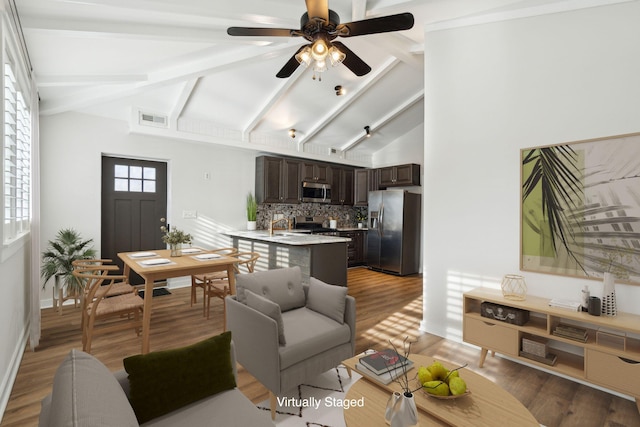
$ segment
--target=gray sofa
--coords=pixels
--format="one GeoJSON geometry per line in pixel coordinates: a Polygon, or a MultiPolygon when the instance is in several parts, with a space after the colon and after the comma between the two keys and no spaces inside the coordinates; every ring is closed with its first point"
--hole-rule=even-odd
{"type": "MultiPolygon", "coordinates": [[[[59,367],[55,375],[52,393],[43,400],[39,422],[39,426],[65,426],[117,427],[139,426],[138,422],[129,400],[129,384],[128,375],[124,370],[112,373],[96,358],[79,350],[73,349],[59,367]]],[[[142,424],[144,426],[218,426],[222,427],[237,426],[274,426],[267,413],[260,410],[235,387],[204,398],[142,424]]],[[[231,358],[234,378],[236,375],[234,349],[231,345],[231,358]]]]}
{"type": "Polygon", "coordinates": [[[309,284],[302,284],[300,267],[292,267],[239,275],[236,278],[237,295],[227,296],[227,328],[232,332],[238,362],[270,391],[272,419],[275,417],[276,396],[338,365],[344,360],[353,356],[355,351],[356,315],[355,299],[347,294],[347,288],[324,283],[312,277],[309,284]]]}

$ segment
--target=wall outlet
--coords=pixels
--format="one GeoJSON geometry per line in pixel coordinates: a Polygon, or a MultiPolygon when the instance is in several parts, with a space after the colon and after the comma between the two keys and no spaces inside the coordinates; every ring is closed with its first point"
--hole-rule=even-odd
{"type": "Polygon", "coordinates": [[[182,215],[183,219],[196,219],[197,217],[197,211],[193,210],[184,210],[182,215]]]}

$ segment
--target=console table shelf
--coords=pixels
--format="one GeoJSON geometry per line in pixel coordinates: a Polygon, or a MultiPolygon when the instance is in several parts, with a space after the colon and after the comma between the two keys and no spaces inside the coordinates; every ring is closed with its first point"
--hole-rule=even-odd
{"type": "Polygon", "coordinates": [[[593,316],[586,313],[568,310],[549,306],[549,299],[528,295],[525,301],[515,301],[504,298],[500,290],[478,288],[464,294],[463,340],[482,348],[479,363],[481,368],[489,351],[498,352],[534,365],[634,397],[640,412],[640,383],[629,378],[640,378],[640,316],[627,313],[618,313],[616,317],[593,316]],[[522,325],[513,324],[481,315],[483,302],[498,304],[508,309],[513,308],[529,311],[529,320],[522,325]],[[523,337],[548,344],[548,352],[557,356],[556,362],[552,366],[521,355],[523,337]],[[560,323],[586,329],[588,339],[584,342],[555,335],[554,331],[560,323]],[[596,339],[599,331],[604,340],[596,339]]]}

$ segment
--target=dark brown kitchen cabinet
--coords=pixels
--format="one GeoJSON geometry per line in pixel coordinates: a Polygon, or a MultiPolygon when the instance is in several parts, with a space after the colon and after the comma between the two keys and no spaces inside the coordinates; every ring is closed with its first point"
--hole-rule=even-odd
{"type": "Polygon", "coordinates": [[[331,183],[331,168],[328,164],[310,163],[305,162],[302,166],[302,181],[309,181],[323,183],[331,183]]]}
{"type": "Polygon", "coordinates": [[[361,265],[366,262],[366,257],[365,250],[366,246],[365,242],[366,236],[366,231],[362,230],[360,231],[345,231],[339,232],[339,237],[346,237],[351,239],[351,241],[347,243],[347,247],[348,267],[351,267],[361,265]]]}
{"type": "Polygon", "coordinates": [[[379,187],[382,188],[398,186],[420,186],[420,164],[404,164],[406,165],[391,166],[378,169],[379,177],[379,187]]]}
{"type": "Polygon", "coordinates": [[[354,206],[368,206],[368,192],[378,190],[378,169],[355,169],[354,202],[354,206]]]}
{"type": "Polygon", "coordinates": [[[354,168],[346,168],[332,167],[331,170],[332,179],[331,196],[331,204],[345,205],[352,206],[354,202],[354,168]]]}
{"type": "Polygon", "coordinates": [[[265,156],[256,158],[256,173],[255,192],[258,203],[300,203],[301,196],[300,195],[301,189],[300,178],[301,162],[289,159],[265,156]]]}

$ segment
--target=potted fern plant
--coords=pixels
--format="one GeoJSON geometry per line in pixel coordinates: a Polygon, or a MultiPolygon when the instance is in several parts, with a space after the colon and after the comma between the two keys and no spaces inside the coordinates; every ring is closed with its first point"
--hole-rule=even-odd
{"type": "Polygon", "coordinates": [[[50,240],[46,249],[42,254],[41,276],[44,280],[43,285],[43,290],[51,278],[55,279],[54,290],[54,303],[57,291],[58,295],[58,299],[61,306],[65,299],[73,298],[77,301],[84,288],[84,284],[72,275],[74,261],[80,259],[88,259],[96,257],[96,251],[90,246],[94,239],[83,240],[79,232],[71,228],[66,228],[59,231],[54,240],[50,240]]]}
{"type": "Polygon", "coordinates": [[[247,230],[256,230],[257,212],[257,202],[255,198],[250,191],[247,196],[246,202],[247,220],[247,230]]]}

